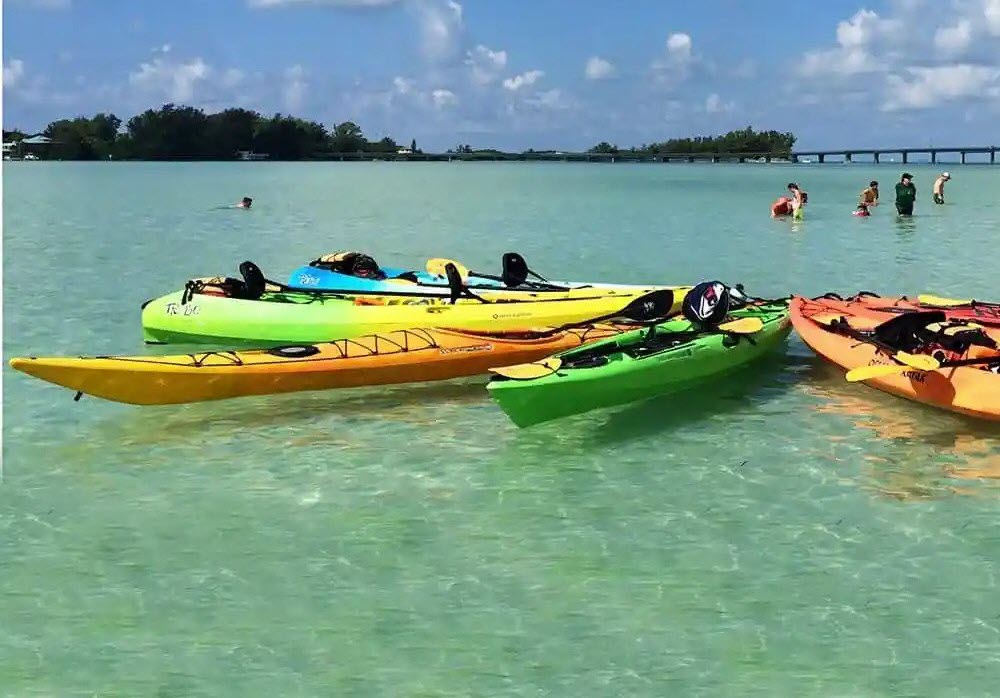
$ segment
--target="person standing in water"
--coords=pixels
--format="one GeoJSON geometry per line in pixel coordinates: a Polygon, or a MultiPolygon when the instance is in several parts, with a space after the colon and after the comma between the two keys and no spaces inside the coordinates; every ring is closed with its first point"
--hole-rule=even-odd
{"type": "Polygon", "coordinates": [[[911,216],[916,198],[916,189],[910,173],[903,173],[900,182],[895,185],[895,193],[896,197],[895,202],[896,208],[899,215],[911,216]]]}
{"type": "Polygon", "coordinates": [[[866,208],[876,206],[878,205],[879,194],[878,181],[872,180],[867,188],[860,193],[859,204],[864,204],[866,208]]]}
{"type": "Polygon", "coordinates": [[[949,181],[951,177],[948,172],[943,172],[935,181],[933,185],[933,199],[934,203],[940,205],[944,203],[943,191],[945,182],[949,181]]]}
{"type": "Polygon", "coordinates": [[[788,183],[787,188],[791,196],[791,206],[793,219],[799,219],[803,218],[804,212],[804,206],[807,202],[808,198],[807,192],[801,190],[797,183],[788,183]]]}

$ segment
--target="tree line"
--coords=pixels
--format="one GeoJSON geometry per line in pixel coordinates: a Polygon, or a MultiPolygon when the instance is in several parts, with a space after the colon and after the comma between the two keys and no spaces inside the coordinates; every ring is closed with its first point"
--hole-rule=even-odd
{"type": "MultiPolygon", "coordinates": [[[[337,124],[330,130],[320,123],[278,113],[270,118],[252,110],[233,108],[210,114],[190,106],[167,104],[157,109],[149,109],[123,123],[117,115],[100,113],[95,116],[56,120],[47,126],[42,135],[53,140],[42,153],[49,159],[79,160],[118,159],[236,159],[240,150],[267,154],[271,159],[290,160],[320,158],[329,153],[395,153],[402,147],[388,136],[374,141],[367,139],[358,125],[350,121],[337,124]]],[[[22,131],[3,131],[4,141],[18,141],[27,136],[22,131]]],[[[410,150],[418,152],[415,140],[410,143],[410,150]]]]}
{"type": "MultiPolygon", "coordinates": [[[[210,114],[191,106],[166,104],[158,109],[149,109],[123,123],[117,115],[100,113],[93,116],[58,120],[49,124],[43,132],[53,142],[41,148],[41,154],[48,159],[81,160],[122,159],[236,159],[240,150],[260,153],[277,160],[321,159],[333,153],[396,153],[401,147],[391,136],[369,141],[358,124],[351,121],[335,124],[331,130],[320,123],[278,113],[270,117],[248,109],[232,108],[210,114]]],[[[587,152],[598,154],[646,154],[755,153],[788,156],[797,138],[791,133],[760,131],[749,127],[722,135],[674,139],[623,149],[603,141],[587,152]]],[[[448,153],[501,155],[492,149],[473,149],[469,144],[461,144],[448,153]]],[[[2,132],[5,142],[22,140],[27,134],[15,130],[2,132]]],[[[410,150],[419,153],[415,140],[410,142],[410,150]]],[[[540,154],[554,152],[528,150],[540,154]]]]}
{"type": "Polygon", "coordinates": [[[749,125],[746,129],[731,131],[721,136],[703,136],[671,139],[658,143],[652,143],[621,150],[617,145],[602,142],[592,148],[587,152],[603,154],[634,153],[639,154],[682,154],[755,153],[786,156],[791,153],[796,137],[791,132],[765,131],[755,131],[749,125]]]}

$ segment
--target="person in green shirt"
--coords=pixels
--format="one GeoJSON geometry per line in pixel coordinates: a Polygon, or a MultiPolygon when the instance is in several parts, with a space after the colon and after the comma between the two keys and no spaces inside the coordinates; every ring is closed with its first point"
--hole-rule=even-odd
{"type": "Polygon", "coordinates": [[[912,175],[908,173],[903,173],[900,182],[895,185],[895,192],[896,196],[895,203],[899,215],[911,216],[913,212],[913,208],[916,197],[916,188],[912,181],[912,175]]]}

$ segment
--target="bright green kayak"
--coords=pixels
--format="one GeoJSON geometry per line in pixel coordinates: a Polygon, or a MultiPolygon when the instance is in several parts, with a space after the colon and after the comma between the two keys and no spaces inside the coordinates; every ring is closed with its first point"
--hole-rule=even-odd
{"type": "Polygon", "coordinates": [[[680,318],[657,325],[651,337],[648,329],[633,331],[558,354],[537,363],[495,370],[488,387],[490,394],[516,425],[524,427],[602,407],[608,407],[678,391],[739,368],[771,351],[781,344],[791,331],[787,301],[751,305],[729,313],[729,321],[759,318],[758,330],[748,334],[713,331],[697,331],[688,320],[680,318]]]}

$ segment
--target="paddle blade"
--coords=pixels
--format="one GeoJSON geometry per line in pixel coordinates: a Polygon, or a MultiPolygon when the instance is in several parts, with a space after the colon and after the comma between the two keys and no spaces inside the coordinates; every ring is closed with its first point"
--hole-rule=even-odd
{"type": "Polygon", "coordinates": [[[668,316],[673,309],[675,296],[672,290],[668,289],[657,290],[636,298],[615,315],[639,322],[645,322],[668,316]]]}
{"type": "Polygon", "coordinates": [[[452,260],[441,258],[433,258],[428,260],[425,266],[425,270],[430,274],[440,276],[447,276],[446,268],[448,264],[453,265],[456,269],[464,282],[469,277],[469,270],[462,264],[452,260]]]}
{"type": "Polygon", "coordinates": [[[847,372],[846,379],[849,382],[860,382],[875,378],[892,375],[902,374],[914,369],[910,366],[898,364],[878,364],[855,368],[847,372]]]}
{"type": "Polygon", "coordinates": [[[918,296],[918,301],[924,305],[940,307],[949,307],[968,306],[973,304],[972,299],[955,299],[940,297],[934,295],[922,294],[918,296]]]}
{"type": "Polygon", "coordinates": [[[721,324],[717,327],[720,331],[738,334],[752,334],[761,331],[764,327],[763,323],[759,318],[751,317],[747,317],[721,324]]]}
{"type": "Polygon", "coordinates": [[[905,352],[897,352],[893,358],[909,367],[924,371],[930,371],[935,370],[940,367],[940,362],[932,356],[925,354],[912,354],[905,352]]]}
{"type": "Polygon", "coordinates": [[[489,371],[503,377],[516,380],[531,380],[545,377],[553,373],[558,370],[562,363],[560,359],[556,357],[550,357],[538,362],[520,364],[511,366],[494,368],[489,369],[489,371]]]}

